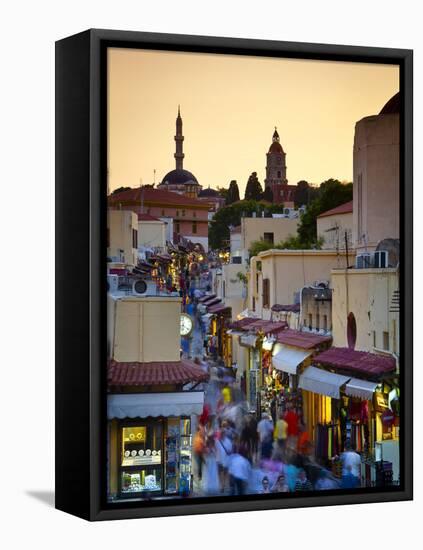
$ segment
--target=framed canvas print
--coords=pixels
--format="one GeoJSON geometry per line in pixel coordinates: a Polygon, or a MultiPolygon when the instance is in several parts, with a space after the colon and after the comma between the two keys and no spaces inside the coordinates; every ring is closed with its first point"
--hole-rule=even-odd
{"type": "Polygon", "coordinates": [[[56,43],[56,313],[56,508],[90,520],[98,520],[404,500],[412,497],[412,51],[406,50],[96,30],[89,30],[56,43]]]}

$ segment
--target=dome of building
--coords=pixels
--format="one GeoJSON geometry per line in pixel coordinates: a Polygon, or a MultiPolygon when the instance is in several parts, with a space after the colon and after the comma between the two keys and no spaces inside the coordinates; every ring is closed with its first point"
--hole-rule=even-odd
{"type": "Polygon", "coordinates": [[[200,197],[215,197],[219,196],[219,192],[216,190],[209,187],[209,188],[201,190],[198,195],[200,197]]]}
{"type": "Polygon", "coordinates": [[[399,114],[400,112],[400,94],[399,92],[393,96],[384,106],[380,112],[379,114],[381,115],[390,114],[399,114]]]}
{"type": "Polygon", "coordinates": [[[161,184],[170,185],[181,185],[185,184],[194,185],[199,185],[198,181],[192,173],[186,170],[182,169],[176,169],[167,173],[162,180],[161,184]]]}
{"type": "Polygon", "coordinates": [[[281,146],[279,142],[275,141],[271,144],[271,145],[269,149],[269,153],[278,153],[282,154],[283,152],[282,146],[281,146]]]}

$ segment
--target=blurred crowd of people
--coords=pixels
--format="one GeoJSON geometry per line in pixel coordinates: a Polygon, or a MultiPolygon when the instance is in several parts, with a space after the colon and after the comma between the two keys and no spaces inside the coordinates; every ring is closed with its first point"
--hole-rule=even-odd
{"type": "Polygon", "coordinates": [[[199,490],[203,495],[241,495],[259,493],[280,493],[342,489],[359,487],[360,481],[360,458],[347,442],[346,451],[339,457],[342,463],[342,479],[335,477],[329,469],[324,468],[314,460],[309,435],[295,411],[291,406],[274,422],[269,414],[264,413],[258,423],[254,415],[245,410],[242,403],[233,403],[230,385],[222,384],[217,409],[213,411],[206,405],[200,419],[193,443],[194,456],[197,465],[196,473],[199,490]]]}

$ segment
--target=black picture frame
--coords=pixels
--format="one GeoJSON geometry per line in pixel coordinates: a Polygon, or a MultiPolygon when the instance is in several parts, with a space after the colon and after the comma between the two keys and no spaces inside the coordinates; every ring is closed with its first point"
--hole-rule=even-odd
{"type": "Polygon", "coordinates": [[[286,42],[92,29],[56,42],[56,434],[56,508],[88,520],[101,520],[331,505],[410,500],[413,494],[413,417],[412,254],[413,78],[413,55],[412,50],[286,42]],[[116,47],[325,60],[399,64],[400,69],[401,115],[401,273],[400,285],[401,305],[401,381],[402,385],[401,438],[401,485],[397,488],[355,490],[350,492],[332,491],[326,494],[281,497],[268,495],[219,500],[199,499],[108,505],[106,501],[106,369],[102,368],[106,360],[106,279],[106,171],[107,130],[106,121],[106,50],[111,46],[116,47]]]}

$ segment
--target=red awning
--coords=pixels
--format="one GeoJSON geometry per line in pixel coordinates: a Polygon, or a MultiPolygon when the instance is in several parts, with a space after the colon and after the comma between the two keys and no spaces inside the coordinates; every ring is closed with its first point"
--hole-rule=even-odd
{"type": "Polygon", "coordinates": [[[310,333],[294,330],[288,329],[282,331],[278,333],[277,338],[277,342],[288,345],[298,347],[302,349],[311,349],[321,344],[330,342],[333,338],[330,336],[328,336],[310,333]]]}
{"type": "Polygon", "coordinates": [[[108,366],[108,386],[143,386],[173,384],[183,384],[191,382],[208,380],[208,374],[203,371],[199,366],[190,361],[164,362],[152,362],[148,363],[138,362],[118,362],[111,360],[108,366]]]}
{"type": "Polygon", "coordinates": [[[396,367],[396,362],[394,358],[390,356],[384,356],[362,351],[358,351],[347,348],[339,348],[333,347],[328,350],[321,353],[314,358],[316,362],[332,367],[335,369],[346,370],[371,375],[380,375],[395,371],[396,367]]]}
{"type": "Polygon", "coordinates": [[[230,313],[231,313],[231,307],[227,306],[224,304],[218,304],[208,308],[208,312],[213,314],[230,313]]]}
{"type": "Polygon", "coordinates": [[[229,328],[235,330],[247,330],[249,325],[257,321],[257,318],[245,317],[244,318],[234,321],[229,325],[229,328]]]}

